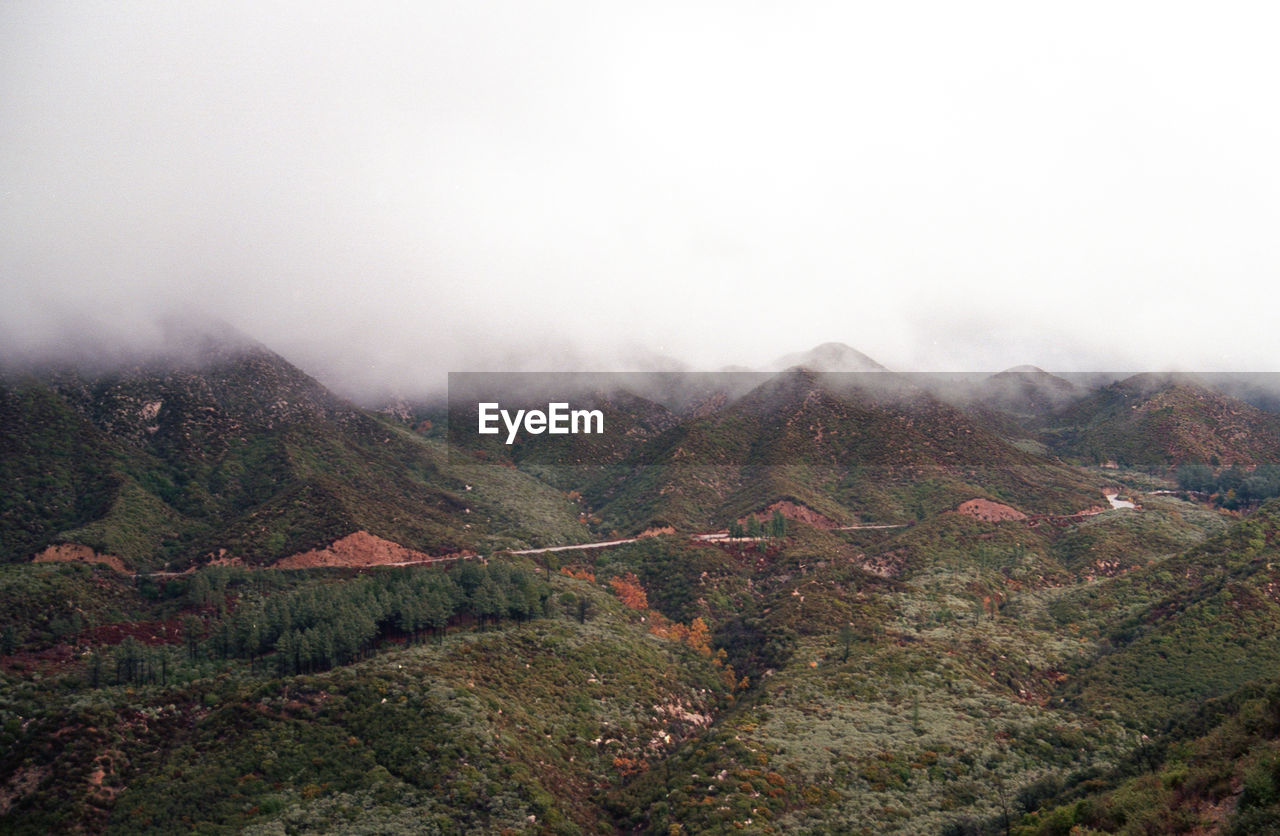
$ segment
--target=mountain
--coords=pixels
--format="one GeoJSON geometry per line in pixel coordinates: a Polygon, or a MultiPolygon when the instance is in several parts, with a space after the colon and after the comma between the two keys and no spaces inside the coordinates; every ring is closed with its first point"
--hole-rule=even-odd
{"type": "Polygon", "coordinates": [[[217,556],[258,564],[326,546],[358,531],[431,555],[472,549],[490,537],[514,537],[518,543],[584,538],[575,507],[553,489],[525,476],[515,493],[509,477],[493,493],[486,490],[496,480],[453,472],[443,447],[352,406],[260,344],[220,335],[197,350],[152,357],[137,365],[91,373],[69,368],[34,369],[5,383],[0,393],[7,426],[4,474],[14,487],[5,496],[3,559],[23,560],[51,544],[72,543],[121,558],[132,568],[188,565],[217,556]],[[535,516],[512,505],[512,497],[537,510],[535,516]]]}
{"type": "MultiPolygon", "coordinates": [[[[0,553],[4,560],[24,560],[53,541],[59,532],[75,529],[105,515],[120,496],[136,485],[124,472],[129,460],[128,451],[119,447],[48,388],[29,378],[0,382],[0,470],[0,553]]],[[[166,516],[161,508],[156,523],[162,524],[166,516]]]]}
{"type": "Polygon", "coordinates": [[[1073,400],[1085,394],[1076,384],[1033,366],[1017,366],[991,376],[982,381],[975,393],[975,399],[992,408],[1020,415],[1042,415],[1060,409],[1073,400]]]}
{"type": "Polygon", "coordinates": [[[1280,373],[1207,373],[1198,376],[1211,388],[1268,412],[1280,412],[1280,373]]]}
{"type": "Polygon", "coordinates": [[[884,372],[888,370],[868,356],[843,343],[827,342],[805,352],[789,354],[775,360],[771,368],[779,371],[798,366],[817,372],[847,373],[874,372],[884,372]]]}
{"type": "Polygon", "coordinates": [[[910,378],[889,374],[863,378],[794,368],[770,378],[745,395],[708,414],[691,417],[640,447],[606,478],[582,490],[609,526],[624,531],[667,525],[685,528],[723,527],[732,520],[776,502],[796,503],[826,517],[833,526],[869,519],[898,521],[936,512],[976,496],[1011,502],[1032,511],[1072,512],[1096,503],[1097,491],[1079,473],[1021,451],[970,421],[964,414],[911,384],[910,378]]]}
{"type": "MultiPolygon", "coordinates": [[[[82,366],[28,366],[0,378],[0,831],[19,833],[795,833],[799,834],[1280,833],[1280,502],[1242,485],[1276,476],[1270,469],[1189,468],[1218,481],[1244,480],[1232,506],[1175,487],[1166,463],[1215,452],[1223,463],[1263,460],[1273,418],[1191,377],[1144,376],[1073,391],[1037,368],[938,382],[915,374],[826,372],[799,363],[777,373],[680,378],[614,376],[573,392],[574,406],[601,409],[611,433],[554,439],[531,433],[513,443],[451,444],[451,431],[477,419],[466,405],[400,403],[384,415],[358,409],[262,345],[227,332],[186,332],[181,349],[82,366]],[[1090,451],[1155,468],[1073,466],[1090,451]],[[1103,486],[1133,507],[1106,507],[1103,486]]],[[[544,405],[551,390],[532,386],[526,406],[544,405]]]]}
{"type": "Polygon", "coordinates": [[[1139,374],[1111,384],[1046,418],[1050,429],[1047,441],[1062,454],[1093,462],[1115,461],[1122,464],[1169,465],[1193,462],[1248,465],[1275,462],[1280,455],[1280,417],[1209,388],[1192,376],[1139,374]]]}

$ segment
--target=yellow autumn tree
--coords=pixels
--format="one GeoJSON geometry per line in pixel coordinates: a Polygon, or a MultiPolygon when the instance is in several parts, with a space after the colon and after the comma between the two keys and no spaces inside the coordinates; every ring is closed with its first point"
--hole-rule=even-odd
{"type": "Polygon", "coordinates": [[[644,610],[648,609],[647,595],[636,576],[629,572],[622,576],[610,579],[609,583],[620,600],[628,608],[636,610],[644,610]]]}
{"type": "Polygon", "coordinates": [[[690,647],[705,655],[711,656],[710,641],[710,633],[708,627],[701,617],[696,617],[690,624],[685,640],[690,647]]]}

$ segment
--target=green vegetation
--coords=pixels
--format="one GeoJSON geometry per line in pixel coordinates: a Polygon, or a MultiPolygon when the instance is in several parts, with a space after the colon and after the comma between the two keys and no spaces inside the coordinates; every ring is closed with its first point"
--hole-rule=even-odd
{"type": "Polygon", "coordinates": [[[1216,470],[1202,463],[1187,463],[1177,470],[1178,485],[1184,489],[1213,495],[1216,504],[1232,510],[1254,504],[1280,495],[1280,464],[1264,464],[1248,469],[1237,466],[1216,470]]]}
{"type": "Polygon", "coordinates": [[[28,556],[48,543],[58,531],[78,527],[106,513],[121,483],[110,448],[106,447],[102,435],[47,389],[30,380],[12,384],[0,383],[0,460],[0,537],[0,555],[11,560],[20,555],[28,556]]]}
{"type": "MultiPolygon", "coordinates": [[[[678,642],[660,638],[598,586],[555,575],[551,586],[524,566],[496,563],[441,570],[391,570],[344,580],[331,572],[290,573],[261,585],[258,573],[218,570],[200,574],[181,593],[191,614],[183,625],[207,628],[190,655],[182,644],[147,645],[131,637],[62,666],[55,677],[22,670],[4,674],[0,713],[4,731],[4,774],[35,782],[4,814],[7,832],[56,832],[79,820],[110,832],[278,832],[316,832],[347,826],[373,832],[455,832],[591,832],[601,814],[591,795],[636,772],[698,730],[729,696],[717,662],[678,642]],[[428,606],[442,589],[458,596],[461,607],[431,640],[403,646],[412,601],[428,606]],[[320,624],[333,632],[335,659],[291,657],[290,635],[309,637],[320,624]],[[341,641],[374,610],[381,609],[380,628],[391,641],[342,647],[341,641]],[[567,594],[592,603],[583,624],[557,598],[567,594]],[[508,607],[502,616],[484,615],[486,594],[505,594],[508,607]],[[529,615],[515,602],[521,589],[541,608],[529,615]],[[264,649],[271,634],[280,634],[274,654],[264,649]]],[[[96,574],[82,566],[35,567],[71,586],[96,574]]],[[[176,597],[154,602],[135,592],[124,596],[134,610],[161,614],[176,597]]]]}
{"type": "Polygon", "coordinates": [[[0,831],[18,833],[872,833],[877,834],[1266,833],[1280,830],[1280,509],[1277,468],[1260,464],[1275,420],[1178,380],[1136,379],[1085,394],[1045,378],[1007,381],[966,413],[890,375],[874,387],[845,385],[802,370],[781,375],[743,397],[681,415],[637,396],[595,395],[626,437],[585,438],[565,456],[534,436],[518,445],[459,450],[448,443],[440,409],[401,422],[347,405],[269,351],[243,346],[200,365],[83,376],[68,372],[16,379],[0,387],[0,481],[0,831]],[[268,570],[277,559],[329,545],[358,530],[450,561],[434,566],[268,570]],[[74,544],[120,558],[136,575],[89,563],[31,563],[28,558],[51,544],[74,544]],[[506,558],[499,552],[643,532],[634,543],[506,558]],[[1084,462],[1144,462],[1146,470],[1080,468],[1046,456],[1048,449],[1084,462]],[[1099,511],[1103,489],[1118,486],[1141,508],[1099,511]],[[979,517],[955,511],[976,498],[979,517]]]}
{"type": "Polygon", "coordinates": [[[1203,387],[1196,379],[1172,375],[1138,375],[1109,385],[1043,420],[1046,438],[1057,451],[1093,465],[1113,461],[1123,466],[1171,466],[1189,462],[1258,464],[1271,463],[1280,444],[1280,416],[1203,387]]]}
{"type": "Polygon", "coordinates": [[[448,455],[443,444],[347,405],[269,351],[247,348],[197,371],[134,371],[90,378],[64,373],[0,384],[0,415],[6,428],[0,455],[0,561],[22,561],[52,543],[76,543],[122,559],[130,569],[184,568],[223,553],[259,565],[327,545],[360,529],[432,555],[479,547],[511,547],[590,539],[577,506],[557,490],[531,476],[504,468],[478,467],[463,454],[448,455]]]}
{"type": "Polygon", "coordinates": [[[0,718],[6,731],[5,780],[23,788],[2,820],[16,832],[46,832],[84,821],[108,832],[251,832],[583,832],[632,827],[642,832],[883,833],[1050,832],[1064,820],[1106,832],[1136,822],[1190,821],[1200,814],[1190,799],[1220,798],[1235,776],[1253,789],[1231,814],[1239,833],[1271,813],[1271,742],[1264,736],[1213,763],[1177,746],[1216,728],[1198,706],[1259,691],[1280,659],[1268,654],[1280,615],[1245,593],[1266,584],[1275,512],[1269,507],[1229,528],[1212,512],[1171,498],[1054,527],[938,514],[907,528],[834,532],[767,518],[782,534],[758,541],[695,543],[671,534],[603,550],[555,552],[543,564],[462,562],[451,569],[318,570],[284,573],[217,567],[160,582],[127,580],[101,566],[11,566],[0,576],[15,594],[51,607],[7,615],[22,627],[18,648],[81,647],[58,662],[26,651],[7,658],[0,718]],[[1111,553],[1151,543],[1134,568],[1091,580],[1079,543],[1111,553]],[[70,597],[85,614],[79,633],[51,630],[58,600],[70,597]],[[1223,618],[1256,661],[1245,665],[1221,643],[1223,618]]]}

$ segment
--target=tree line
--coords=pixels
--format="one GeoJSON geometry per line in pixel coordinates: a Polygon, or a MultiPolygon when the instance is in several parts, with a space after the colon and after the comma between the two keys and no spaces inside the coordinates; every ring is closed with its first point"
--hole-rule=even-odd
{"type": "Polygon", "coordinates": [[[1217,469],[1203,463],[1189,463],[1181,466],[1176,473],[1180,489],[1200,492],[1212,495],[1218,505],[1230,509],[1252,504],[1280,495],[1280,464],[1264,464],[1248,470],[1238,465],[1217,469]]]}
{"type": "Polygon", "coordinates": [[[406,571],[367,576],[348,582],[312,587],[270,597],[246,599],[216,626],[209,637],[212,653],[254,660],[274,650],[276,672],[280,675],[311,672],[349,663],[366,655],[381,636],[400,632],[411,642],[422,640],[427,631],[440,639],[452,619],[470,616],[482,626],[509,620],[522,622],[543,613],[551,588],[531,570],[499,563],[490,565],[467,562],[449,572],[406,571]]]}
{"type": "MultiPolygon", "coordinates": [[[[500,563],[488,565],[467,561],[447,572],[404,569],[367,575],[354,579],[265,594],[258,590],[244,589],[233,609],[225,610],[208,626],[199,616],[187,614],[182,620],[183,650],[188,660],[241,658],[250,660],[251,668],[283,676],[324,670],[366,657],[380,638],[401,634],[411,643],[433,636],[441,639],[450,622],[470,617],[483,627],[509,621],[521,622],[545,614],[550,606],[551,587],[531,569],[500,563]]],[[[89,662],[89,683],[94,687],[113,679],[115,683],[165,683],[170,673],[168,648],[147,646],[130,637],[116,647],[109,659],[95,652],[89,662]]],[[[225,587],[226,578],[218,577],[212,585],[218,592],[225,587]]]]}

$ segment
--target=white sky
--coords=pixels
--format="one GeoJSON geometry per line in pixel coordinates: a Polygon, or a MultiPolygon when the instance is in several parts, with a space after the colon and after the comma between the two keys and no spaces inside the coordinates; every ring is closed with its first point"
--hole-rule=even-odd
{"type": "Polygon", "coordinates": [[[702,367],[754,364],[828,340],[844,341],[896,369],[992,369],[1028,362],[1058,370],[1182,367],[1246,371],[1280,369],[1280,336],[1268,303],[1280,274],[1280,107],[1276,106],[1279,16],[1269,4],[1087,3],[562,3],[106,3],[0,2],[0,329],[10,350],[61,342],[96,323],[124,335],[144,334],[155,313],[174,309],[218,315],[345,389],[394,381],[406,388],[484,363],[552,367],[568,353],[591,357],[663,352],[702,367]]]}

